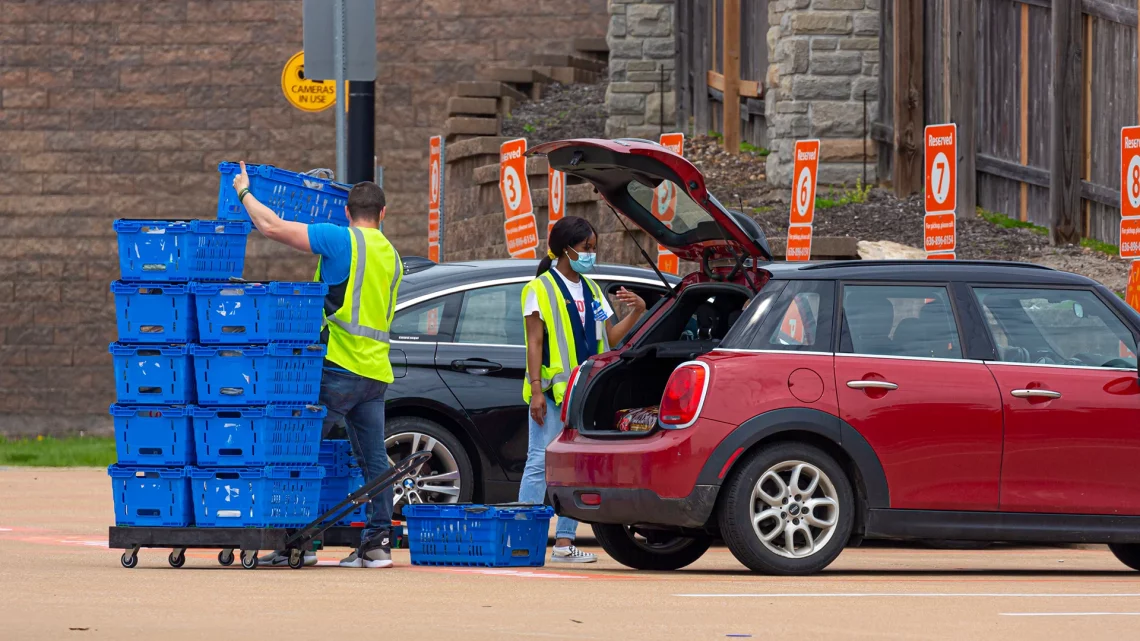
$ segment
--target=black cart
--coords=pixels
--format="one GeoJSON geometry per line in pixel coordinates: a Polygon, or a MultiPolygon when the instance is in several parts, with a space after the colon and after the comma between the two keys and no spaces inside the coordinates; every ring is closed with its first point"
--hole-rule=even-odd
{"type": "Polygon", "coordinates": [[[113,549],[125,549],[120,560],[124,568],[135,568],[138,562],[137,555],[141,548],[170,548],[169,564],[177,569],[184,566],[186,549],[221,549],[217,559],[222,566],[229,566],[235,561],[235,551],[240,551],[242,566],[247,569],[257,568],[259,550],[284,550],[289,552],[289,567],[299,569],[304,566],[304,552],[328,546],[358,547],[360,540],[360,528],[336,527],[332,525],[385,489],[397,483],[423,466],[431,457],[431,452],[418,452],[402,460],[386,474],[368,483],[312,522],[302,528],[229,528],[109,527],[108,546],[113,549]]]}

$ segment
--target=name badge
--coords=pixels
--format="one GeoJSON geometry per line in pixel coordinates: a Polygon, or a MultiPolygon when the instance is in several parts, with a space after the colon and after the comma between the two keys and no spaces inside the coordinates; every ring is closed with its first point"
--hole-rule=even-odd
{"type": "Polygon", "coordinates": [[[595,320],[599,321],[603,321],[607,319],[606,314],[602,305],[599,301],[595,300],[592,303],[592,307],[594,314],[595,320]]]}

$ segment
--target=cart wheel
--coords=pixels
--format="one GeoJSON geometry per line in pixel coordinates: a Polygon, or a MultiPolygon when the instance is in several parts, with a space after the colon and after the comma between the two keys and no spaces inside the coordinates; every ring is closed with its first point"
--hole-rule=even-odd
{"type": "Polygon", "coordinates": [[[255,549],[250,551],[242,551],[242,567],[246,569],[253,569],[257,568],[258,564],[257,552],[255,549]]]}
{"type": "Polygon", "coordinates": [[[218,555],[218,562],[223,566],[230,566],[234,563],[235,557],[234,553],[232,549],[222,549],[218,555]]]}
{"type": "Polygon", "coordinates": [[[303,551],[299,549],[294,549],[290,551],[288,562],[289,567],[293,569],[301,569],[304,565],[304,558],[303,551]]]}
{"type": "Polygon", "coordinates": [[[181,548],[177,548],[172,551],[168,557],[169,564],[174,568],[181,568],[185,563],[185,550],[181,548]]]}
{"type": "Polygon", "coordinates": [[[137,566],[138,561],[136,552],[132,551],[127,551],[122,554],[121,559],[121,563],[124,568],[130,569],[137,566]]]}

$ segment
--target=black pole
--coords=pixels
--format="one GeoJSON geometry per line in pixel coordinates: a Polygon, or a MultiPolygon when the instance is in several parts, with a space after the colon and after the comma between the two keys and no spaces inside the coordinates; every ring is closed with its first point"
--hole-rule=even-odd
{"type": "Polygon", "coordinates": [[[865,190],[867,186],[867,149],[868,127],[868,115],[867,92],[865,89],[863,95],[863,139],[862,143],[863,147],[862,186],[865,190]]]}
{"type": "Polygon", "coordinates": [[[361,81],[350,81],[349,86],[349,108],[347,120],[347,181],[350,185],[365,181],[374,181],[375,149],[375,82],[361,81]]]}

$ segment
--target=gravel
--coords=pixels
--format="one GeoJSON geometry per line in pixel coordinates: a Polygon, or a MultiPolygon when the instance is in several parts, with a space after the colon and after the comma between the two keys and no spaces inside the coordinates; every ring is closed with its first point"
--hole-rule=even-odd
{"type": "Polygon", "coordinates": [[[604,138],[607,113],[605,106],[606,81],[594,84],[582,84],[564,85],[557,83],[547,86],[542,99],[518,104],[503,122],[503,136],[524,137],[528,139],[528,147],[551,141],[573,138],[604,138]]]}

